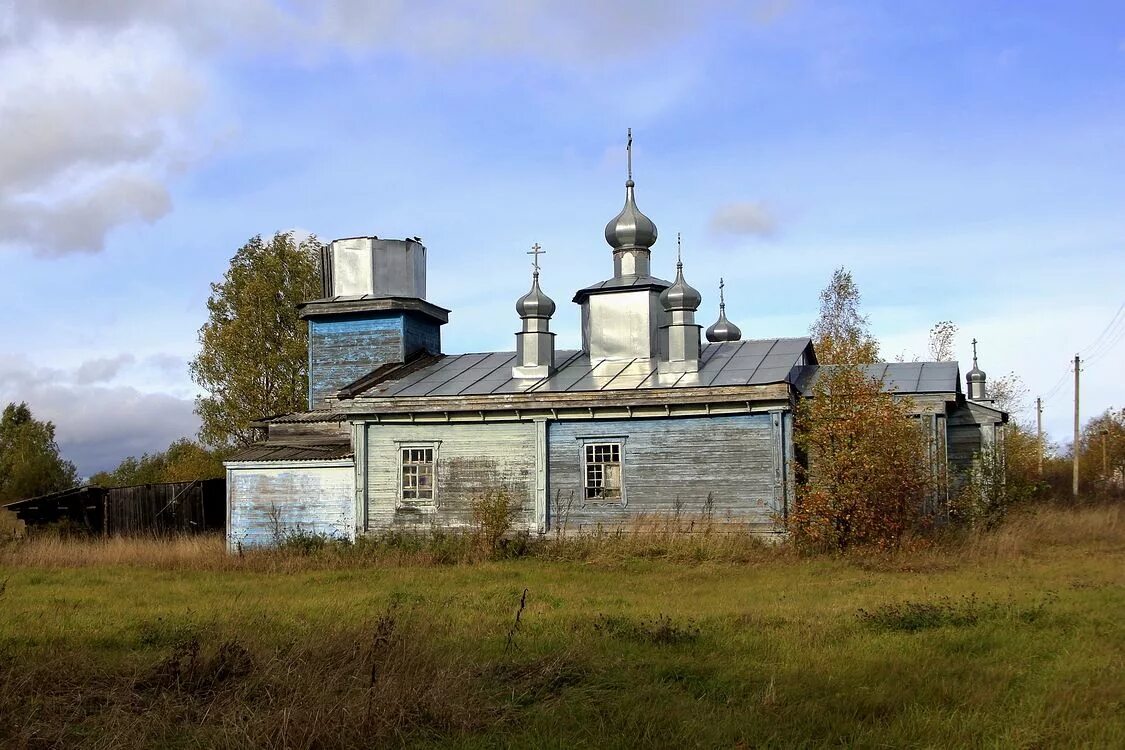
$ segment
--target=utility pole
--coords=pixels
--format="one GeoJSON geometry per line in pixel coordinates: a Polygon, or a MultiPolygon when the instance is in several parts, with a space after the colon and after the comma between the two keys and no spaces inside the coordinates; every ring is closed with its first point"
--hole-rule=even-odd
{"type": "Polygon", "coordinates": [[[1074,416],[1073,465],[1072,490],[1073,496],[1077,500],[1079,493],[1079,461],[1080,439],[1080,356],[1076,354],[1074,360],[1074,416]]]}
{"type": "Polygon", "coordinates": [[[1041,397],[1037,397],[1036,401],[1037,417],[1037,442],[1038,464],[1038,475],[1041,479],[1043,471],[1043,440],[1042,419],[1043,409],[1041,397]]]}

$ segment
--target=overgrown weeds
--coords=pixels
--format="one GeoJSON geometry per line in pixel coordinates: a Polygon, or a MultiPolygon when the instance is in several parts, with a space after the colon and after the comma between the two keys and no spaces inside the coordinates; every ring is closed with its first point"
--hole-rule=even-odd
{"type": "Polygon", "coordinates": [[[872,610],[862,609],[857,610],[857,618],[865,624],[880,630],[912,632],[938,627],[969,627],[987,620],[1009,619],[1029,623],[1039,620],[1057,597],[1049,593],[1034,603],[984,601],[975,594],[964,595],[956,599],[946,596],[938,597],[928,600],[909,600],[885,604],[872,610]]]}
{"type": "MultiPolygon", "coordinates": [[[[423,533],[395,530],[364,535],[352,543],[312,534],[290,534],[274,548],[240,548],[240,554],[229,554],[222,536],[76,538],[53,535],[34,535],[0,544],[0,564],[25,567],[64,568],[99,566],[137,566],[176,570],[290,572],[303,570],[381,567],[465,565],[500,559],[535,558],[555,561],[616,564],[632,560],[666,560],[683,563],[760,564],[793,560],[803,557],[783,538],[754,527],[729,523],[700,514],[679,516],[641,516],[628,525],[573,529],[568,537],[547,535],[541,538],[521,531],[481,536],[474,527],[461,530],[430,529],[423,533]]],[[[1013,511],[997,529],[948,527],[935,535],[905,539],[897,550],[856,549],[834,554],[869,570],[940,570],[981,560],[1022,558],[1042,554],[1047,549],[1080,541],[1112,546],[1125,543],[1125,508],[1117,504],[1073,506],[1040,505],[1013,511]]]]}

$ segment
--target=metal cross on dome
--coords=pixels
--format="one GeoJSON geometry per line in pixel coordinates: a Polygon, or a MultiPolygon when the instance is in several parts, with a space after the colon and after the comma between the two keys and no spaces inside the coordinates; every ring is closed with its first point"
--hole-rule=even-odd
{"type": "Polygon", "coordinates": [[[540,269],[539,262],[539,255],[547,253],[545,252],[538,243],[535,243],[530,251],[526,253],[533,256],[533,270],[535,274],[538,274],[540,269]]]}
{"type": "Polygon", "coordinates": [[[632,181],[632,139],[631,128],[627,128],[627,178],[632,181]]]}

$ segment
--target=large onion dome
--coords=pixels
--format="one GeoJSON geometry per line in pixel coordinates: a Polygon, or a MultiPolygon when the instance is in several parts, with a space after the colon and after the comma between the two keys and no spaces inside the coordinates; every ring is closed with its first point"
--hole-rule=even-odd
{"type": "Polygon", "coordinates": [[[639,210],[636,204],[634,192],[634,182],[629,178],[626,183],[626,198],[624,207],[618,215],[606,225],[605,236],[607,243],[615,249],[637,248],[648,249],[656,242],[658,233],[655,224],[639,210]]]}

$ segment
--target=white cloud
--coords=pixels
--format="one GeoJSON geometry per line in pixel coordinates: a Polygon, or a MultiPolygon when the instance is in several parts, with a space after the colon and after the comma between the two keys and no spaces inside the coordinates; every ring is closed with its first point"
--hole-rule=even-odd
{"type": "Polygon", "coordinates": [[[83,362],[74,372],[74,382],[81,385],[106,382],[114,379],[124,367],[134,362],[135,358],[130,354],[126,353],[114,356],[99,358],[83,362]]]}
{"type": "Polygon", "coordinates": [[[57,440],[64,457],[75,462],[81,475],[86,476],[101,470],[112,469],[126,456],[162,450],[175,439],[195,435],[199,427],[192,400],[158,392],[146,392],[130,386],[97,385],[118,376],[122,368],[133,362],[132,355],[123,355],[88,361],[71,371],[33,366],[26,358],[0,357],[0,405],[9,402],[27,402],[36,418],[55,423],[57,440]]]}
{"type": "Polygon", "coordinates": [[[752,201],[743,201],[723,205],[714,212],[709,223],[711,231],[721,234],[746,235],[765,237],[773,235],[777,229],[777,220],[772,210],[762,202],[752,201]]]}
{"type": "Polygon", "coordinates": [[[170,34],[132,27],[108,33],[40,31],[23,43],[0,47],[0,244],[30,248],[43,256],[102,249],[107,232],[119,225],[134,220],[154,221],[171,209],[166,181],[192,149],[185,134],[205,94],[205,80],[192,69],[190,57],[170,34]]]}
{"type": "MultiPolygon", "coordinates": [[[[30,249],[43,257],[102,250],[113,229],[134,222],[154,222],[173,209],[168,185],[179,169],[193,164],[214,138],[202,121],[223,55],[269,55],[290,65],[295,59],[311,63],[339,53],[361,58],[375,53],[445,61],[493,56],[513,57],[584,70],[610,59],[631,58],[699,31],[705,20],[719,13],[726,23],[769,24],[788,11],[789,0],[671,2],[578,0],[499,1],[409,3],[398,0],[295,0],[285,3],[269,0],[119,0],[108,4],[77,0],[42,0],[0,7],[0,247],[30,249]]],[[[694,86],[694,73],[647,83],[634,77],[624,95],[641,118],[648,111],[659,111],[694,86]]]]}

